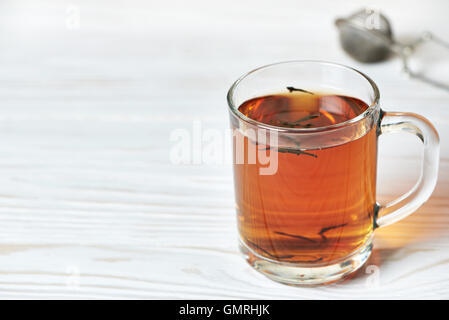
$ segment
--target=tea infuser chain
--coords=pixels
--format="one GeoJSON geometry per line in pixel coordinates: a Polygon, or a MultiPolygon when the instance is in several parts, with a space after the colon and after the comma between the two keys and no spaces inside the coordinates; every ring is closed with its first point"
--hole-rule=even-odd
{"type": "Polygon", "coordinates": [[[432,34],[431,32],[425,31],[422,35],[415,43],[406,45],[399,45],[399,51],[397,52],[401,59],[402,63],[402,71],[406,74],[411,77],[422,81],[443,89],[449,90],[449,84],[446,84],[427,77],[421,74],[412,71],[409,66],[408,59],[414,51],[416,47],[427,41],[432,41],[437,44],[449,49],[449,43],[448,43],[432,34]]]}

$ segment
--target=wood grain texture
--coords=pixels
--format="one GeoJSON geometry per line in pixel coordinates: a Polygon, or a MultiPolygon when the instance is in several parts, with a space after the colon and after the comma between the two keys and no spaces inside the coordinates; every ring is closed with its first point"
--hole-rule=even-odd
{"type": "MultiPolygon", "coordinates": [[[[366,65],[355,63],[339,49],[333,19],[363,6],[362,2],[350,1],[342,8],[332,1],[251,1],[169,1],[94,1],[90,0],[54,1],[8,0],[0,5],[0,209],[0,298],[202,298],[206,299],[419,298],[449,299],[449,104],[449,93],[406,78],[400,74],[400,62],[393,58],[380,64],[366,65]],[[170,162],[171,133],[179,128],[191,132],[196,120],[206,129],[224,130],[229,126],[225,94],[232,82],[243,73],[259,65],[290,59],[322,59],[351,65],[370,75],[381,88],[382,109],[421,113],[435,124],[441,136],[441,159],[439,181],[433,196],[418,212],[398,223],[376,232],[375,250],[369,262],[351,279],[335,285],[313,288],[294,288],[274,283],[251,269],[238,254],[231,167],[227,164],[176,165],[170,162]]],[[[383,201],[394,198],[410,188],[418,176],[421,146],[413,136],[392,135],[380,138],[378,197],[383,201]]],[[[379,1],[375,4],[389,14],[398,37],[409,37],[427,29],[449,39],[446,17],[448,2],[442,1],[379,1]]],[[[434,50],[418,52],[428,70],[448,80],[449,54],[438,59],[434,50]]],[[[418,68],[424,64],[418,58],[413,64],[418,68]]]]}

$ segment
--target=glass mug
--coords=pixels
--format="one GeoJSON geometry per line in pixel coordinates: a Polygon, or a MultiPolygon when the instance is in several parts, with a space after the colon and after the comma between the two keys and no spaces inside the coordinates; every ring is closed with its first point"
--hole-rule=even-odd
{"type": "Polygon", "coordinates": [[[293,285],[314,285],[334,282],[357,270],[365,263],[371,254],[373,233],[376,228],[391,224],[411,214],[429,198],[436,184],[439,158],[439,140],[438,133],[429,121],[417,114],[398,112],[384,112],[379,105],[379,90],[371,79],[357,70],[338,64],[315,61],[290,61],[265,66],[252,71],[238,79],[231,87],[227,96],[233,133],[235,195],[240,249],[249,263],[257,270],[275,281],[293,285]],[[284,92],[288,85],[311,92],[323,92],[357,98],[367,104],[367,109],[357,116],[344,122],[315,128],[280,127],[256,121],[246,116],[237,109],[241,104],[253,98],[284,92]],[[377,140],[380,134],[390,132],[405,132],[415,134],[424,144],[422,171],[419,180],[411,190],[399,198],[387,204],[377,204],[376,198],[377,140]]]}

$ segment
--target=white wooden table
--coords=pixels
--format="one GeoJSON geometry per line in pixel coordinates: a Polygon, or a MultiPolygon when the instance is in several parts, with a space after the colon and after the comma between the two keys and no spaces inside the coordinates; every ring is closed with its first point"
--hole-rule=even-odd
{"type": "MultiPolygon", "coordinates": [[[[401,76],[398,58],[374,65],[365,65],[354,62],[340,50],[333,19],[364,6],[361,2],[351,1],[342,6],[333,1],[206,1],[182,1],[4,0],[0,8],[0,298],[145,298],[266,299],[353,298],[449,298],[449,93],[401,76]],[[228,129],[228,117],[225,95],[232,82],[243,73],[263,64],[292,59],[318,59],[339,62],[356,67],[370,75],[379,84],[383,109],[416,112],[429,117],[441,134],[441,159],[439,181],[433,196],[418,212],[399,223],[376,232],[375,250],[367,265],[351,279],[339,284],[315,288],[295,288],[274,283],[251,269],[238,254],[231,167],[228,163],[177,165],[169,161],[173,143],[169,138],[177,129],[192,132],[194,125],[200,123],[203,131],[228,129]]],[[[378,195],[381,200],[391,199],[410,188],[418,176],[421,146],[415,137],[390,135],[380,139],[378,195]]],[[[448,17],[449,2],[442,1],[377,1],[376,5],[390,17],[397,37],[409,38],[427,29],[449,39],[448,17]]],[[[419,53],[429,60],[428,70],[437,72],[449,81],[449,54],[436,59],[433,50],[419,53]]]]}

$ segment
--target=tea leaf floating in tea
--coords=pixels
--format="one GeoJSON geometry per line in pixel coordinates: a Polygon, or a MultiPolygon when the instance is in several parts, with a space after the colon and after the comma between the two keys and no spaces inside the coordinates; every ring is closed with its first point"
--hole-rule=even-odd
{"type": "Polygon", "coordinates": [[[274,120],[270,120],[269,123],[269,124],[280,125],[289,127],[294,128],[300,126],[298,127],[302,127],[309,128],[313,126],[312,122],[307,124],[303,125],[300,123],[303,122],[317,118],[320,116],[319,114],[315,113],[316,114],[311,114],[301,118],[295,121],[290,122],[288,121],[281,121],[277,120],[276,123],[274,120]]]}
{"type": "Polygon", "coordinates": [[[319,234],[325,242],[326,241],[328,240],[324,233],[330,230],[337,229],[337,228],[341,228],[347,225],[347,223],[345,223],[343,224],[327,227],[323,227],[319,233],[319,234]]]}
{"type": "Polygon", "coordinates": [[[294,123],[298,123],[313,119],[320,117],[319,116],[319,114],[312,114],[308,115],[300,119],[295,121],[294,123]]]}
{"type": "Polygon", "coordinates": [[[319,157],[315,154],[301,150],[300,147],[300,143],[291,137],[285,136],[285,137],[296,145],[297,149],[287,148],[278,148],[277,151],[283,153],[289,153],[298,155],[302,154],[311,156],[315,158],[319,157]]]}
{"type": "Polygon", "coordinates": [[[300,150],[301,149],[283,148],[265,147],[266,148],[261,148],[258,150],[273,150],[282,153],[287,153],[299,155],[303,154],[304,155],[308,155],[313,157],[315,158],[319,157],[315,154],[312,154],[312,153],[300,150]]]}
{"type": "Polygon", "coordinates": [[[290,234],[278,231],[274,231],[275,234],[282,235],[295,238],[304,240],[309,242],[316,243],[317,241],[313,239],[298,235],[290,234]]]}
{"type": "Polygon", "coordinates": [[[291,86],[287,86],[289,87],[286,87],[289,92],[297,91],[306,93],[314,95],[312,94],[315,94],[311,92],[303,89],[297,88],[291,86]]]}
{"type": "Polygon", "coordinates": [[[277,151],[281,153],[289,153],[298,155],[298,156],[302,154],[305,155],[311,156],[315,158],[319,157],[315,154],[309,152],[303,151],[299,149],[283,148],[278,148],[277,151]]]}
{"type": "Polygon", "coordinates": [[[266,254],[274,258],[279,259],[288,259],[294,257],[294,255],[288,255],[278,256],[271,253],[263,248],[248,240],[246,240],[250,245],[260,250],[266,254]]]}

